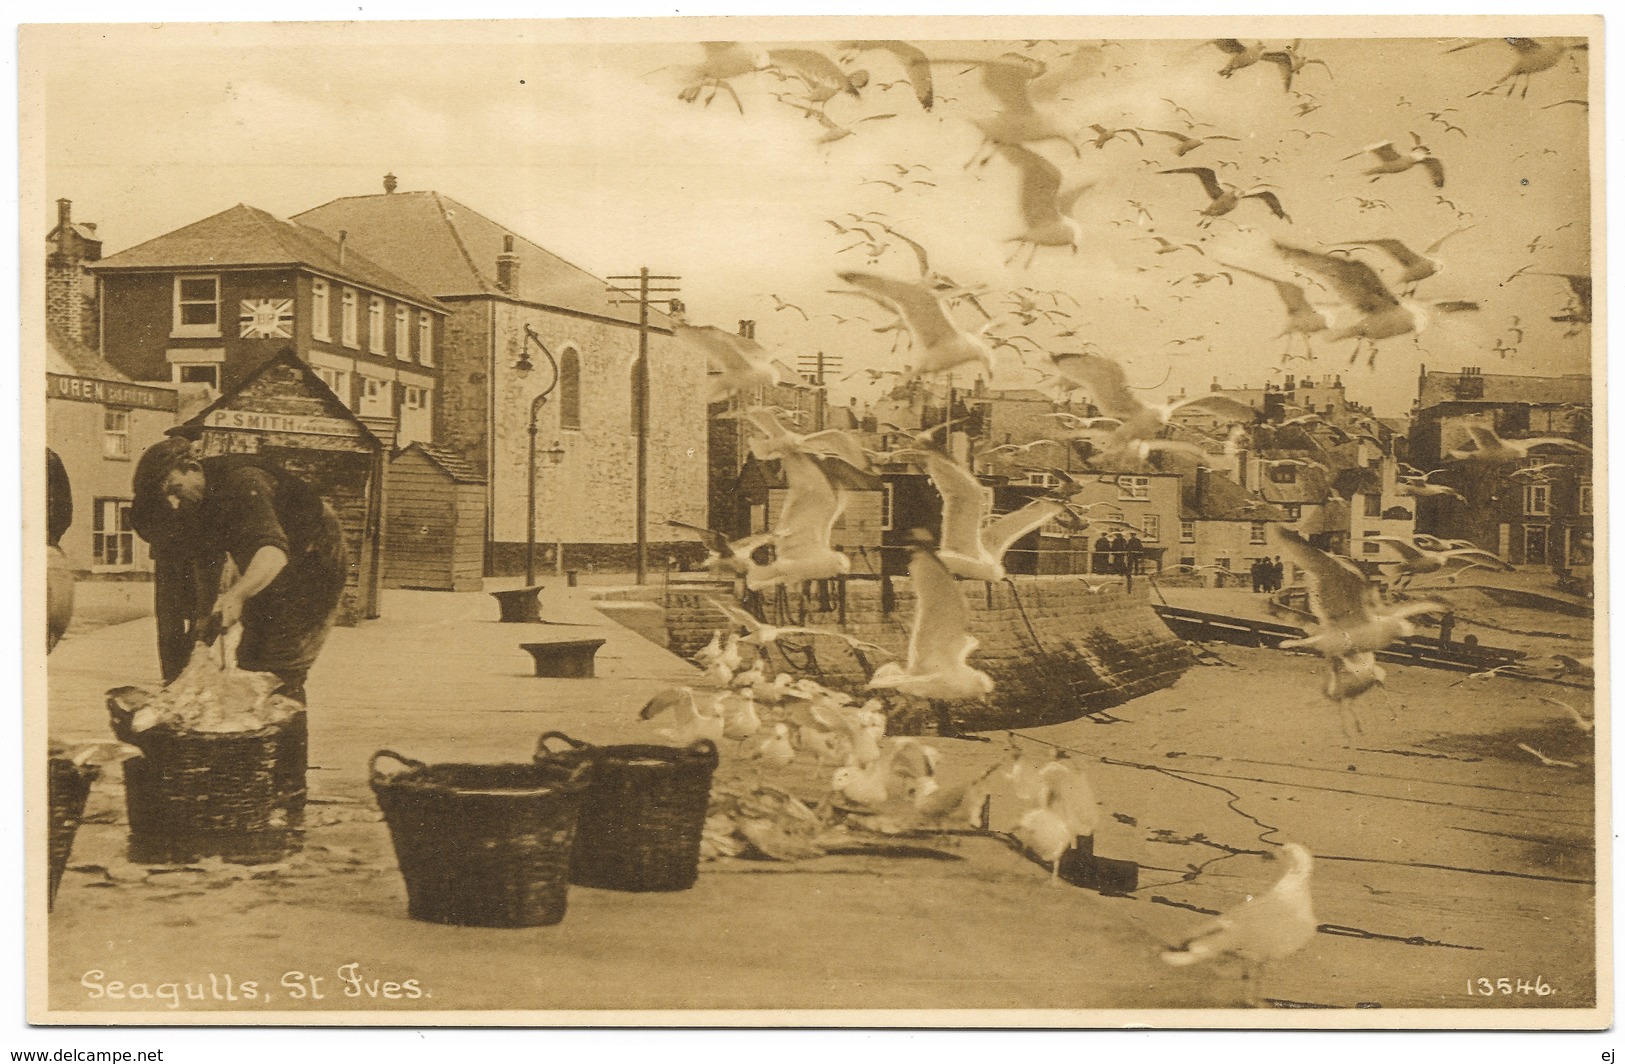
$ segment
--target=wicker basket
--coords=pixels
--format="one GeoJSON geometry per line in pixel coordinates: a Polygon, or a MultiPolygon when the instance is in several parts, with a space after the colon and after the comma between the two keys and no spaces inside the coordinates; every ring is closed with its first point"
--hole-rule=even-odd
{"type": "Polygon", "coordinates": [[[92,783],[101,774],[97,766],[81,766],[64,757],[50,757],[48,764],[48,790],[49,820],[48,841],[49,855],[48,908],[54,906],[54,899],[67,864],[92,783]]]}
{"type": "Polygon", "coordinates": [[[490,927],[519,927],[557,924],[564,918],[567,902],[569,861],[581,800],[593,767],[585,762],[568,768],[554,764],[426,764],[381,750],[369,762],[370,783],[388,825],[408,895],[408,911],[411,918],[438,923],[490,927]],[[378,761],[386,756],[408,767],[393,775],[379,772],[378,761]]]}
{"type": "Polygon", "coordinates": [[[305,792],[307,717],[303,710],[276,724],[248,732],[209,733],[178,731],[161,726],[137,733],[131,729],[130,688],[109,691],[108,706],[115,736],[140,748],[143,756],[126,761],[124,770],[127,809],[130,826],[129,860],[142,863],[184,863],[213,855],[238,864],[277,862],[299,847],[305,792]]]}
{"type": "Polygon", "coordinates": [[[585,796],[571,863],[571,882],[577,885],[627,891],[674,891],[688,889],[697,879],[701,837],[719,753],[714,744],[704,738],[685,748],[655,745],[625,745],[594,747],[553,731],[538,740],[537,762],[570,766],[589,762],[594,766],[592,782],[585,796]],[[562,750],[548,749],[549,742],[566,744],[562,750]]]}

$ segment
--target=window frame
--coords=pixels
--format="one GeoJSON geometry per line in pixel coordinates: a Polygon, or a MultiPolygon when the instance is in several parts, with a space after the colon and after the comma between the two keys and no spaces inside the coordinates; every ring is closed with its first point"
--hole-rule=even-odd
{"type": "Polygon", "coordinates": [[[341,334],[340,341],[343,346],[359,350],[359,327],[358,323],[359,305],[359,293],[356,289],[346,286],[341,289],[341,334]]]}
{"type": "Polygon", "coordinates": [[[411,361],[412,356],[411,347],[411,312],[404,304],[397,304],[395,312],[395,325],[394,332],[395,356],[398,360],[411,361]]]}
{"type": "Polygon", "coordinates": [[[122,407],[103,407],[103,458],[108,460],[127,461],[131,460],[130,445],[131,409],[122,407]],[[122,418],[122,429],[117,429],[108,423],[115,418],[122,418]],[[118,445],[114,446],[116,440],[118,445]]]}
{"type": "Polygon", "coordinates": [[[221,286],[219,274],[176,274],[173,279],[172,296],[172,337],[222,337],[221,310],[221,286]],[[207,281],[213,285],[214,294],[212,300],[206,301],[199,299],[183,299],[182,293],[186,282],[207,281]],[[206,305],[213,307],[213,321],[209,323],[183,323],[183,307],[206,305]]]}
{"type": "Polygon", "coordinates": [[[1525,484],[1523,492],[1523,516],[1551,516],[1551,492],[1549,484],[1525,484]],[[1536,508],[1536,498],[1539,498],[1540,508],[1536,508]]]}
{"type": "Polygon", "coordinates": [[[1193,519],[1181,519],[1180,524],[1180,537],[1179,542],[1183,544],[1196,542],[1196,521],[1193,519]]]}
{"type": "Polygon", "coordinates": [[[1577,495],[1576,504],[1577,514],[1581,516],[1594,516],[1594,486],[1590,483],[1583,483],[1577,486],[1577,495]]]}
{"type": "Polygon", "coordinates": [[[1266,545],[1268,541],[1266,534],[1266,522],[1253,521],[1250,525],[1248,545],[1266,545]]]}
{"type": "Polygon", "coordinates": [[[895,486],[892,482],[886,481],[881,483],[881,490],[879,524],[882,531],[893,531],[895,496],[894,498],[895,486]]]}
{"type": "Polygon", "coordinates": [[[1147,543],[1160,543],[1160,514],[1141,514],[1138,519],[1141,528],[1142,542],[1147,543]]]}
{"type": "Polygon", "coordinates": [[[558,408],[559,427],[561,431],[581,432],[581,360],[579,351],[574,346],[566,346],[559,355],[558,408]]]}
{"type": "Polygon", "coordinates": [[[331,289],[329,284],[324,278],[313,278],[311,290],[311,328],[310,332],[312,339],[327,342],[332,342],[331,323],[331,289]]]}
{"type": "Polygon", "coordinates": [[[427,310],[419,311],[418,328],[418,343],[419,347],[418,358],[419,364],[431,367],[435,365],[433,327],[433,317],[427,310]]]}
{"type": "Polygon", "coordinates": [[[312,369],[316,374],[329,388],[346,408],[353,411],[349,382],[350,371],[341,370],[313,364],[312,369]]]}
{"type": "Polygon", "coordinates": [[[1150,476],[1125,474],[1117,477],[1118,501],[1150,501],[1150,476]]]}
{"type": "Polygon", "coordinates": [[[135,544],[135,534],[128,518],[134,499],[113,496],[98,496],[93,499],[91,539],[93,560],[91,568],[96,571],[109,571],[126,570],[136,567],[139,561],[135,544]],[[120,560],[108,561],[105,557],[106,547],[110,537],[120,560]],[[108,509],[105,504],[112,504],[113,527],[110,531],[103,525],[108,509]]]}
{"type": "Polygon", "coordinates": [[[385,339],[386,302],[382,296],[369,296],[368,309],[368,334],[367,350],[372,354],[387,355],[385,339]]]}

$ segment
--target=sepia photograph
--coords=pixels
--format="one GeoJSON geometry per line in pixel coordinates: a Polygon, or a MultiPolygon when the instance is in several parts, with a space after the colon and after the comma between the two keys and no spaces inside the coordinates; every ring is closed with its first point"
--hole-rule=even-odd
{"type": "Polygon", "coordinates": [[[1601,1029],[1613,1024],[1606,526],[1604,315],[1592,295],[1605,255],[1600,15],[1211,18],[858,17],[34,24],[18,28],[28,1021],[37,1025],[1601,1029]]]}

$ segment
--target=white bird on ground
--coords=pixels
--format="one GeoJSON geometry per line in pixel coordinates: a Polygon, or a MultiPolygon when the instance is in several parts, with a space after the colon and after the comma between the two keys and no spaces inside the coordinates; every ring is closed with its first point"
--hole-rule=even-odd
{"type": "Polygon", "coordinates": [[[1138,449],[1141,444],[1154,441],[1176,411],[1199,406],[1222,418],[1248,423],[1256,420],[1257,412],[1235,399],[1220,395],[1200,395],[1163,404],[1149,404],[1140,399],[1128,384],[1124,370],[1118,362],[1108,357],[1084,353],[1051,356],[1052,363],[1064,377],[1088,391],[1093,402],[1109,416],[1121,419],[1121,424],[1103,441],[1103,449],[1108,453],[1119,450],[1138,449]]]}
{"type": "MultiPolygon", "coordinates": [[[[905,738],[892,741],[882,755],[865,764],[853,762],[836,769],[831,780],[832,789],[851,800],[869,806],[883,805],[894,797],[913,797],[921,791],[920,781],[928,781],[934,773],[938,754],[935,748],[921,744],[912,739],[905,738]]],[[[924,788],[927,794],[933,788],[924,788]]]]}
{"type": "Polygon", "coordinates": [[[1290,223],[1290,219],[1275,193],[1261,184],[1244,190],[1238,186],[1220,181],[1213,169],[1202,167],[1187,167],[1161,170],[1159,174],[1192,174],[1198,178],[1211,201],[1201,212],[1202,218],[1198,225],[1204,227],[1210,225],[1213,219],[1231,213],[1243,199],[1256,198],[1266,205],[1274,216],[1290,223]]]}
{"type": "Polygon", "coordinates": [[[1401,173],[1419,165],[1428,171],[1433,187],[1444,188],[1445,179],[1443,163],[1431,154],[1431,150],[1422,143],[1420,137],[1412,133],[1413,149],[1402,155],[1389,140],[1371,145],[1341,160],[1346,161],[1368,153],[1376,157],[1376,163],[1362,172],[1366,176],[1370,176],[1373,182],[1385,175],[1401,173]]]}
{"type": "Polygon", "coordinates": [[[1503,439],[1493,429],[1470,424],[1466,429],[1475,447],[1452,449],[1448,454],[1455,459],[1497,464],[1522,460],[1527,458],[1531,449],[1540,446],[1552,446],[1580,452],[1590,453],[1590,448],[1576,441],[1562,437],[1540,437],[1517,439],[1503,439]]]}
{"type": "Polygon", "coordinates": [[[735,690],[721,696],[717,701],[723,725],[722,735],[731,740],[740,741],[750,738],[760,730],[763,724],[749,688],[742,690],[735,690]]]}
{"type": "Polygon", "coordinates": [[[1180,946],[1162,953],[1162,960],[1174,966],[1186,966],[1226,955],[1241,959],[1247,1004],[1256,1004],[1255,978],[1261,977],[1264,966],[1292,955],[1309,943],[1318,929],[1310,888],[1312,857],[1306,847],[1290,842],[1282,848],[1287,871],[1267,892],[1218,917],[1180,946]]]}
{"type": "Polygon", "coordinates": [[[1553,654],[1549,656],[1558,664],[1551,667],[1553,673],[1552,678],[1560,678],[1567,675],[1573,675],[1586,680],[1595,680],[1594,657],[1585,657],[1579,658],[1562,654],[1553,654]]]}
{"type": "Polygon", "coordinates": [[[1065,503],[1049,498],[1037,499],[1010,513],[983,522],[986,489],[969,470],[939,450],[896,452],[922,458],[928,476],[942,498],[941,539],[936,555],[951,574],[968,579],[996,581],[1005,579],[1003,556],[1018,540],[1052,520],[1065,510],[1065,503]]]}
{"type": "Polygon", "coordinates": [[[1067,820],[1057,809],[1057,797],[1047,785],[1040,784],[1036,805],[1022,814],[1012,833],[1024,846],[1051,868],[1050,884],[1057,884],[1059,865],[1064,855],[1075,846],[1077,837],[1067,820]]]}
{"type": "Polygon", "coordinates": [[[661,734],[677,745],[684,746],[703,738],[719,744],[724,735],[724,721],[715,699],[704,700],[704,708],[692,689],[685,686],[677,686],[658,694],[642,707],[639,714],[640,720],[650,720],[668,712],[673,715],[673,727],[661,729],[661,734]]]}
{"type": "Polygon", "coordinates": [[[850,572],[850,560],[830,544],[833,528],[844,507],[844,498],[813,458],[802,453],[790,453],[779,457],[780,467],[788,486],[783,508],[774,529],[775,559],[766,565],[752,563],[746,575],[746,584],[751,590],[841,576],[850,572]]]}
{"type": "Polygon", "coordinates": [[[950,571],[935,552],[916,547],[908,569],[917,601],[905,666],[890,661],[880,665],[867,685],[872,688],[893,688],[906,694],[933,700],[975,699],[991,693],[994,683],[987,674],[969,665],[967,660],[979,644],[969,632],[970,611],[950,571]]]}
{"type": "Polygon", "coordinates": [[[1083,183],[1063,192],[1061,170],[1042,156],[1021,145],[1005,144],[997,149],[1021,171],[1021,182],[1019,206],[1025,229],[1013,239],[1018,245],[1010,261],[1019,255],[1022,245],[1031,245],[1027,263],[1030,267],[1038,247],[1070,247],[1075,255],[1082,240],[1082,226],[1072,214],[1079,197],[1093,187],[1093,182],[1083,183]]]}
{"type": "Polygon", "coordinates": [[[781,374],[769,352],[754,340],[714,326],[694,326],[674,322],[673,329],[678,339],[703,354],[718,373],[711,381],[708,401],[715,402],[757,387],[771,387],[781,383],[781,374]]]}
{"type": "Polygon", "coordinates": [[[916,364],[909,377],[946,372],[967,363],[982,363],[990,376],[996,371],[993,348],[982,338],[992,321],[984,324],[980,332],[972,334],[959,327],[952,319],[943,301],[944,294],[926,281],[903,281],[859,271],[840,272],[840,278],[894,309],[902,319],[917,346],[916,364]]]}
{"type": "Polygon", "coordinates": [[[790,726],[782,722],[776,722],[771,732],[763,739],[748,749],[747,757],[759,761],[765,769],[775,770],[786,767],[795,761],[798,752],[791,740],[790,726]]]}

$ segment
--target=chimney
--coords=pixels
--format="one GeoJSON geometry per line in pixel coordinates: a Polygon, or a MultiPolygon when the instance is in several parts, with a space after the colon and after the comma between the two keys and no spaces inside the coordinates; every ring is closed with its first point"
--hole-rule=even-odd
{"type": "Polygon", "coordinates": [[[738,323],[738,335],[747,339],[755,340],[755,329],[756,321],[748,319],[740,319],[738,323]]]}
{"type": "Polygon", "coordinates": [[[681,299],[673,298],[668,301],[669,315],[674,318],[683,318],[686,314],[686,305],[681,299]]]}
{"type": "Polygon", "coordinates": [[[337,239],[337,254],[338,264],[342,267],[345,263],[345,249],[347,241],[347,230],[340,230],[337,239]]]}
{"type": "Polygon", "coordinates": [[[1282,385],[1284,391],[1294,391],[1296,387],[1296,380],[1294,374],[1287,374],[1282,385]]]}
{"type": "Polygon", "coordinates": [[[1218,376],[1213,376],[1210,386],[1210,392],[1217,392],[1221,390],[1218,376]]]}
{"type": "Polygon", "coordinates": [[[1194,506],[1199,516],[1202,509],[1206,486],[1207,468],[1198,464],[1195,470],[1193,500],[1194,506]]]}
{"type": "Polygon", "coordinates": [[[386,194],[391,194],[395,192],[397,187],[397,177],[392,173],[385,173],[383,180],[383,187],[386,194]]]}
{"type": "Polygon", "coordinates": [[[497,267],[496,285],[501,291],[511,294],[515,292],[517,275],[519,268],[519,259],[514,250],[514,239],[512,235],[503,235],[503,251],[497,258],[497,267]]]}
{"type": "Polygon", "coordinates": [[[57,238],[57,254],[64,260],[69,259],[72,241],[71,224],[71,200],[64,198],[60,198],[56,201],[58,209],[57,238]]]}

